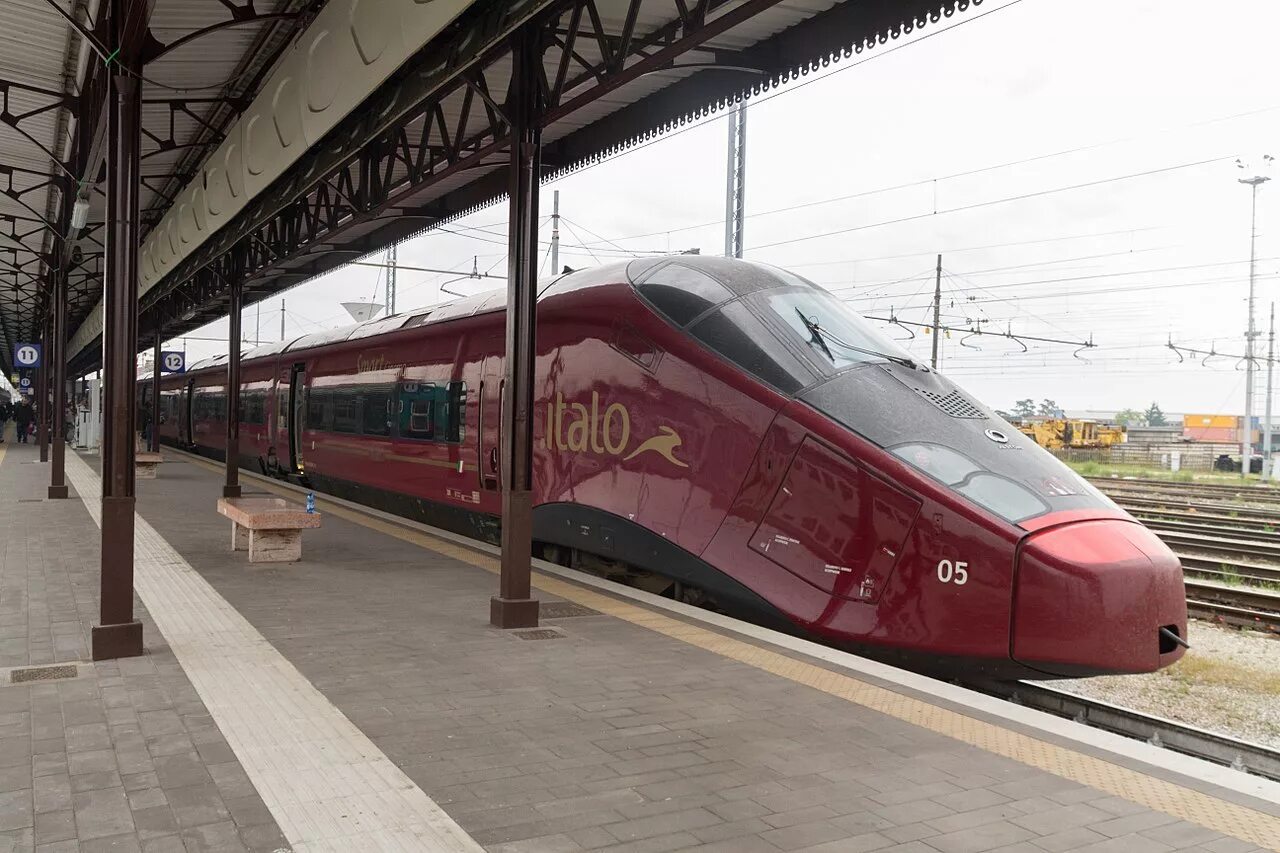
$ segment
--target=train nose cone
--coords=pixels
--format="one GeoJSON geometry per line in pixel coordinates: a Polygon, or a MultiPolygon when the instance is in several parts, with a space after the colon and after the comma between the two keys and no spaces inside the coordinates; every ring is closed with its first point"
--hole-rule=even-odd
{"type": "Polygon", "coordinates": [[[1015,582],[1014,622],[1011,634],[1011,656],[1019,662],[1052,675],[1066,676],[1153,671],[1176,661],[1185,651],[1171,635],[1186,639],[1187,614],[1182,572],[1178,559],[1153,533],[1137,523],[1116,519],[1078,521],[1032,533],[1021,548],[1015,582]]]}

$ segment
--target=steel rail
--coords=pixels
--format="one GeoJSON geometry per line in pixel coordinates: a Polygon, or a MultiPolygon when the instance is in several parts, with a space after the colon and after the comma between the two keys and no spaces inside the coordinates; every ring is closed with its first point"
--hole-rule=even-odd
{"type": "Polygon", "coordinates": [[[1280,504],[1280,489],[1268,486],[1230,486],[1216,484],[1147,479],[1109,478],[1087,478],[1094,486],[1104,491],[1131,491],[1148,495],[1152,493],[1165,493],[1182,496],[1189,494],[1220,495],[1230,495],[1263,502],[1280,504]]]}
{"type": "Polygon", "coordinates": [[[1269,512],[1231,515],[1227,514],[1218,514],[1209,508],[1202,512],[1196,509],[1169,509],[1167,504],[1156,507],[1139,506],[1128,500],[1119,502],[1120,506],[1137,518],[1146,521],[1168,521],[1198,524],[1203,526],[1216,525],[1218,529],[1233,531],[1248,531],[1273,532],[1280,531],[1280,513],[1269,512]]]}
{"type": "Polygon", "coordinates": [[[1220,561],[1186,554],[1177,554],[1183,566],[1184,572],[1219,576],[1229,581],[1258,584],[1280,584],[1280,568],[1250,563],[1220,561]]]}
{"type": "Polygon", "coordinates": [[[1021,705],[1075,720],[1079,723],[1108,731],[1269,779],[1280,780],[1280,750],[1154,715],[1148,714],[1039,683],[1020,681],[971,685],[982,691],[1021,705]]]}
{"type": "Polygon", "coordinates": [[[1225,603],[1187,598],[1188,615],[1194,617],[1227,624],[1238,627],[1263,631],[1280,635],[1280,614],[1256,611],[1230,605],[1225,603]]]}
{"type": "Polygon", "coordinates": [[[1139,518],[1147,527],[1163,538],[1167,535],[1170,541],[1180,541],[1179,537],[1186,541],[1206,540],[1234,545],[1239,544],[1246,546],[1250,552],[1268,556],[1273,552],[1280,558],[1280,534],[1273,530],[1241,528],[1233,528],[1217,524],[1166,520],[1162,518],[1139,518]]]}

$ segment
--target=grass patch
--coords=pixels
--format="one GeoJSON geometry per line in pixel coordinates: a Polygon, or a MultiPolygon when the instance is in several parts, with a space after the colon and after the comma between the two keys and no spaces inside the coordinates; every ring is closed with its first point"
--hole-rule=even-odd
{"type": "Polygon", "coordinates": [[[1257,693],[1280,696],[1280,674],[1199,656],[1192,650],[1179,661],[1166,670],[1169,677],[1176,681],[1189,686],[1200,685],[1222,686],[1257,693]]]}
{"type": "Polygon", "coordinates": [[[1275,482],[1262,482],[1260,475],[1252,474],[1242,480],[1239,473],[1210,471],[1193,471],[1185,470],[1174,472],[1164,469],[1133,463],[1114,463],[1091,460],[1085,461],[1076,461],[1061,458],[1063,463],[1084,477],[1129,477],[1160,480],[1171,482],[1234,485],[1246,484],[1252,486],[1262,485],[1271,488],[1278,488],[1275,482]]]}
{"type": "Polygon", "coordinates": [[[1173,472],[1166,470],[1125,463],[1107,463],[1089,460],[1080,462],[1063,460],[1066,464],[1084,477],[1109,477],[1113,476],[1168,480],[1172,482],[1192,482],[1196,479],[1193,472],[1185,471],[1173,472]]]}

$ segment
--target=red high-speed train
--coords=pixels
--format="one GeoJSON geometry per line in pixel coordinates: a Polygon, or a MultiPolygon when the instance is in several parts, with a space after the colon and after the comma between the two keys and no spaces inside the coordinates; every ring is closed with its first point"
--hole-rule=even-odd
{"type": "MultiPolygon", "coordinates": [[[[780,268],[720,258],[680,256],[618,264],[562,275],[539,293],[534,526],[539,549],[545,557],[921,670],[951,675],[1038,678],[1155,670],[1180,658],[1187,620],[1180,564],[1164,544],[1074,473],[936,372],[920,364],[829,293],[780,268]]],[[[499,428],[502,403],[505,295],[493,293],[256,349],[242,357],[241,464],[312,484],[314,488],[489,541],[498,538],[500,501],[499,428]]],[[[223,356],[162,380],[162,439],[221,459],[225,445],[226,373],[223,356]]]]}

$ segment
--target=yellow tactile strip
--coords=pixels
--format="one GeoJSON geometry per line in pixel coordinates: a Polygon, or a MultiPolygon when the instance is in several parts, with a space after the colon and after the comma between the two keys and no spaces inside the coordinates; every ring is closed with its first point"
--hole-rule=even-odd
{"type": "MultiPolygon", "coordinates": [[[[1280,818],[1048,742],[736,639],[555,578],[534,574],[533,585],[537,589],[781,677],[1055,775],[1245,841],[1280,851],[1280,818]]],[[[499,563],[496,557],[317,498],[325,512],[496,574],[499,563]]],[[[264,487],[289,498],[297,493],[268,482],[258,481],[264,487]]],[[[198,464],[221,472],[221,467],[198,459],[198,464]]]]}

